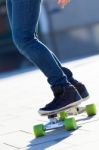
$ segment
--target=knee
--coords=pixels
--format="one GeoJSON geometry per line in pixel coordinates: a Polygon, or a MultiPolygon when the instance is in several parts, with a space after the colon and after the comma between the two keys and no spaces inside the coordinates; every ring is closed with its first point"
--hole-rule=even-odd
{"type": "Polygon", "coordinates": [[[18,31],[14,31],[12,35],[13,41],[14,43],[18,49],[18,50],[22,50],[24,46],[25,42],[25,38],[23,34],[22,36],[22,33],[18,31]]]}
{"type": "Polygon", "coordinates": [[[13,41],[19,51],[24,54],[27,49],[28,46],[31,40],[32,40],[32,42],[36,41],[34,39],[36,38],[32,35],[34,34],[30,34],[18,31],[14,31],[12,35],[13,41]]]}

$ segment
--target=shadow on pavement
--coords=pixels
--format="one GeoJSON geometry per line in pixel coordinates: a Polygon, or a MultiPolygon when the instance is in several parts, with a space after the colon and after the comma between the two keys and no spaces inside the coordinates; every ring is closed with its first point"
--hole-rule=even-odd
{"type": "Polygon", "coordinates": [[[83,124],[91,123],[89,122],[98,121],[99,119],[99,118],[97,118],[96,119],[95,116],[94,114],[94,116],[90,116],[85,118],[78,119],[76,120],[77,122],[81,121],[85,121],[86,122],[81,122],[81,126],[83,124]],[[93,121],[93,117],[94,118],[95,118],[95,119],[93,121]]]}
{"type": "Polygon", "coordinates": [[[32,140],[31,142],[30,140],[30,144],[27,146],[27,150],[35,150],[33,149],[41,150],[45,150],[45,149],[54,145],[58,143],[71,136],[74,131],[67,131],[64,129],[60,129],[62,128],[58,129],[45,133],[47,134],[43,137],[40,137],[32,140]]]}

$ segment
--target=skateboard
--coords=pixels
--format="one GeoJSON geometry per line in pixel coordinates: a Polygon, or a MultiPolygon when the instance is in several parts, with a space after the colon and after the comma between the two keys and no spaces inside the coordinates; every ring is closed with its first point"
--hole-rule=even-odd
{"type": "Polygon", "coordinates": [[[41,115],[43,116],[47,116],[49,121],[48,123],[44,125],[42,124],[40,124],[33,126],[33,131],[36,138],[43,136],[47,135],[46,134],[46,131],[54,129],[60,128],[62,127],[68,131],[75,130],[77,129],[77,121],[74,116],[82,113],[85,112],[87,113],[87,116],[93,116],[97,114],[96,106],[93,102],[93,104],[89,104],[82,107],[83,106],[79,106],[81,105],[79,104],[75,106],[73,106],[67,109],[60,111],[54,112],[47,114],[41,115]]]}

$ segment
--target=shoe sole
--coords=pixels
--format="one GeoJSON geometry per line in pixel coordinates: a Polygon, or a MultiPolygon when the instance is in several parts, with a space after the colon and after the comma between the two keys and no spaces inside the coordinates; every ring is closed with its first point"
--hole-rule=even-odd
{"type": "Polygon", "coordinates": [[[75,102],[65,106],[56,110],[50,111],[39,111],[39,114],[42,115],[48,115],[52,114],[52,115],[65,110],[70,108],[73,107],[80,105],[82,102],[87,100],[88,98],[89,100],[89,96],[87,96],[87,97],[79,100],[75,102]]]}
{"type": "Polygon", "coordinates": [[[90,97],[91,96],[88,96],[82,99],[85,101],[88,100],[90,97]]]}

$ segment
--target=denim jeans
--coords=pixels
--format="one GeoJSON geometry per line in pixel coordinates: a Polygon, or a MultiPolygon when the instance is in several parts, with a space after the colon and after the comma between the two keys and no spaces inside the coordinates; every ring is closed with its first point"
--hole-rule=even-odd
{"type": "Polygon", "coordinates": [[[30,61],[36,65],[44,74],[47,78],[48,81],[51,86],[63,85],[67,85],[69,84],[68,80],[69,74],[70,73],[67,68],[67,70],[66,75],[62,69],[61,63],[60,62],[53,52],[48,49],[37,37],[36,30],[38,23],[39,16],[40,12],[41,0],[6,0],[7,11],[10,24],[11,28],[13,41],[19,51],[30,61]]]}

